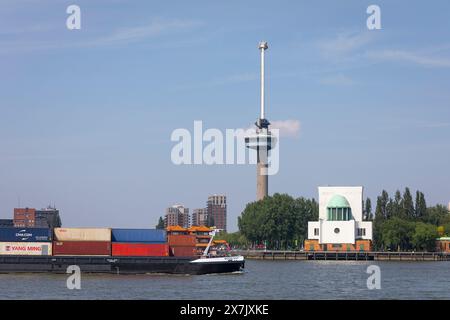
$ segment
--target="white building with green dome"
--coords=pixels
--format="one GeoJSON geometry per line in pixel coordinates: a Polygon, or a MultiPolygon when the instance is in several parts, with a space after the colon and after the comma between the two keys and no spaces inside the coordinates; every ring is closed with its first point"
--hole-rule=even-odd
{"type": "MultiPolygon", "coordinates": [[[[358,186],[356,187],[319,187],[319,221],[308,222],[308,240],[317,240],[320,245],[328,244],[335,245],[336,248],[341,248],[344,244],[355,245],[358,240],[368,240],[372,241],[372,222],[367,221],[363,221],[363,187],[358,186]]],[[[358,250],[363,248],[354,248],[358,250]]]]}

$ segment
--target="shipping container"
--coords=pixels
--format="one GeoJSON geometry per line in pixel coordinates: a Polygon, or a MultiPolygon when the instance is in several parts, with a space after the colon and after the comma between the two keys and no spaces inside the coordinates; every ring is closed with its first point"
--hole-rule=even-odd
{"type": "Polygon", "coordinates": [[[113,242],[132,243],[166,243],[166,231],[162,229],[112,229],[111,234],[113,242]]]}
{"type": "Polygon", "coordinates": [[[112,256],[153,256],[158,257],[165,256],[169,256],[169,245],[165,244],[159,244],[137,243],[112,243],[112,256]]]}
{"type": "Polygon", "coordinates": [[[0,242],[52,242],[52,229],[46,228],[14,228],[9,227],[5,228],[0,228],[0,242]]]}
{"type": "Polygon", "coordinates": [[[196,236],[194,235],[168,235],[168,244],[171,246],[195,246],[196,242],[196,236]]]}
{"type": "Polygon", "coordinates": [[[106,256],[111,256],[111,242],[103,241],[53,241],[53,256],[62,255],[83,255],[106,256]]]}
{"type": "Polygon", "coordinates": [[[0,242],[0,255],[34,255],[43,256],[52,255],[52,243],[50,242],[0,242]]]}
{"type": "Polygon", "coordinates": [[[54,228],[55,241],[104,241],[111,242],[111,228],[54,228]]]}
{"type": "Polygon", "coordinates": [[[173,247],[171,246],[170,248],[172,257],[173,256],[180,257],[186,257],[195,256],[196,254],[196,247],[192,246],[177,246],[173,247]]]}

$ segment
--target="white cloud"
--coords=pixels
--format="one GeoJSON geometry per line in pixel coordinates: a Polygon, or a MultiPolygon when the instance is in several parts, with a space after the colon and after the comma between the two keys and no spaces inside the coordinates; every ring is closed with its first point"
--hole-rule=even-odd
{"type": "Polygon", "coordinates": [[[321,78],[319,81],[320,84],[338,86],[350,86],[355,84],[355,82],[349,77],[345,75],[341,74],[336,74],[338,75],[332,75],[321,78]]]}
{"type": "Polygon", "coordinates": [[[424,66],[433,67],[450,67],[450,58],[434,57],[429,56],[421,54],[415,52],[400,50],[382,50],[384,51],[368,52],[367,55],[369,58],[381,60],[402,61],[408,62],[424,66]]]}
{"type": "Polygon", "coordinates": [[[202,23],[190,20],[180,20],[176,19],[172,20],[158,19],[154,19],[150,24],[142,26],[123,28],[119,29],[109,36],[90,42],[93,44],[105,45],[109,44],[122,43],[134,42],[149,38],[171,33],[176,32],[185,31],[200,26],[202,23]]]}
{"type": "Polygon", "coordinates": [[[287,120],[283,120],[271,121],[271,125],[270,128],[273,129],[279,129],[280,131],[280,136],[283,137],[289,137],[298,138],[300,133],[300,120],[289,119],[287,120]]]}
{"type": "Polygon", "coordinates": [[[372,41],[373,37],[369,32],[362,32],[357,33],[351,32],[346,32],[344,33],[339,33],[335,38],[331,39],[322,40],[317,43],[318,47],[322,54],[328,57],[340,57],[346,55],[359,49],[363,47],[372,41]]]}
{"type": "MultiPolygon", "coordinates": [[[[10,41],[0,42],[0,53],[28,52],[30,51],[47,50],[91,47],[115,45],[124,45],[129,43],[143,41],[147,39],[154,38],[161,36],[168,36],[172,34],[176,34],[187,31],[202,25],[200,21],[172,19],[162,19],[158,18],[145,25],[134,27],[121,28],[110,34],[91,39],[87,39],[74,42],[67,42],[55,40],[43,41],[18,40],[10,41]]],[[[34,28],[18,30],[14,32],[27,33],[34,28]]],[[[177,38],[175,41],[185,42],[187,40],[177,38]]]]}

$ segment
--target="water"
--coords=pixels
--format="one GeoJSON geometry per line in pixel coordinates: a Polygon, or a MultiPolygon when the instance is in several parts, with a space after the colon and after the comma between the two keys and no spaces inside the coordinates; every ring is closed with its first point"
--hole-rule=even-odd
{"type": "Polygon", "coordinates": [[[195,276],[181,275],[96,275],[82,274],[81,290],[69,290],[66,286],[67,275],[41,274],[0,274],[0,299],[213,299],[378,299],[450,299],[450,262],[367,262],[333,261],[257,261],[247,260],[246,265],[246,272],[239,274],[220,274],[195,276]],[[367,279],[370,275],[366,273],[367,267],[372,264],[379,265],[381,272],[381,290],[369,290],[366,285],[367,279]]]}

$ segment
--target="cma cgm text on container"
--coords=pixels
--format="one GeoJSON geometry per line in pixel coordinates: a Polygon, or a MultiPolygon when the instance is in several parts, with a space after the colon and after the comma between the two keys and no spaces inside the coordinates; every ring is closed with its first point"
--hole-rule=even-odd
{"type": "Polygon", "coordinates": [[[0,242],[48,242],[52,241],[52,237],[53,233],[51,228],[13,228],[7,227],[9,228],[0,228],[0,242]]]}
{"type": "Polygon", "coordinates": [[[0,242],[0,255],[41,255],[48,256],[52,255],[52,243],[34,242],[0,242]]]}

